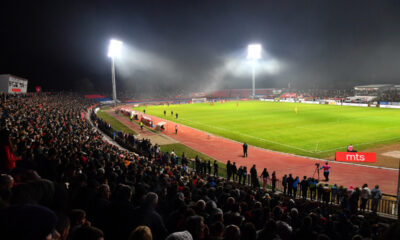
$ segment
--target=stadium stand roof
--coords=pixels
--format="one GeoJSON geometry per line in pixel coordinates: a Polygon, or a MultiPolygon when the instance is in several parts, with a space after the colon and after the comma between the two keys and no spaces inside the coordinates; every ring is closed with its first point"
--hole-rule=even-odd
{"type": "Polygon", "coordinates": [[[371,89],[371,88],[378,89],[385,88],[394,87],[394,85],[392,84],[372,84],[370,85],[362,85],[356,86],[353,88],[357,90],[362,89],[368,89],[366,88],[371,89]]]}

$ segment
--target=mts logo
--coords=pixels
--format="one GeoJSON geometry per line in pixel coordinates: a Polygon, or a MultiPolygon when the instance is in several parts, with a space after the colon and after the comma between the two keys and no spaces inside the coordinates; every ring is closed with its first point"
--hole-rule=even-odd
{"type": "Polygon", "coordinates": [[[360,152],[336,152],[336,161],[349,162],[376,162],[376,153],[360,152]]]}
{"type": "Polygon", "coordinates": [[[349,161],[365,161],[365,156],[362,154],[349,154],[347,155],[346,156],[346,160],[349,161]]]}

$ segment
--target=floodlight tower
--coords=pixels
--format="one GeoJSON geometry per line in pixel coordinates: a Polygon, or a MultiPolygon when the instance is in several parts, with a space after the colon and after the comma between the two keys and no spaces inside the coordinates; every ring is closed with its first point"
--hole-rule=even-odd
{"type": "Polygon", "coordinates": [[[111,39],[110,42],[108,52],[108,57],[110,57],[112,62],[111,66],[112,76],[112,80],[113,96],[114,106],[116,106],[117,97],[116,96],[116,91],[115,72],[115,58],[121,57],[120,56],[121,54],[122,42],[117,40],[111,39]]]}
{"type": "Polygon", "coordinates": [[[248,50],[247,59],[251,60],[252,70],[252,95],[254,99],[255,97],[255,64],[257,60],[261,58],[262,46],[259,44],[252,44],[248,45],[248,50]]]}

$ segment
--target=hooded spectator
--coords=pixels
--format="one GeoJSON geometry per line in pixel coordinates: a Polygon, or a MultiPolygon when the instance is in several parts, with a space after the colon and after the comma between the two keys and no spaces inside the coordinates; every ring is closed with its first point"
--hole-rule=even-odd
{"type": "Polygon", "coordinates": [[[42,240],[47,238],[52,239],[53,234],[54,235],[60,236],[56,231],[57,217],[54,212],[47,208],[42,206],[27,204],[22,205],[15,205],[8,208],[0,211],[0,230],[2,239],[28,240],[42,240]]]}

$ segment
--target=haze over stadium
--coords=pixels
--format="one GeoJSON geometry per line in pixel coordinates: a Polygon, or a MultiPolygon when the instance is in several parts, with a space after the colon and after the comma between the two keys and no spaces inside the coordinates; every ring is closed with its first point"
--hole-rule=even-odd
{"type": "Polygon", "coordinates": [[[400,67],[400,1],[240,1],[232,0],[110,1],[101,0],[61,3],[54,1],[12,1],[2,5],[0,28],[5,33],[1,39],[0,82],[0,239],[94,239],[175,240],[354,239],[400,239],[400,67]]]}
{"type": "Polygon", "coordinates": [[[400,52],[398,43],[400,39],[399,3],[395,1],[295,1],[255,1],[252,5],[242,1],[203,1],[199,2],[179,1],[133,1],[117,4],[107,1],[96,1],[96,8],[91,2],[62,4],[49,1],[39,5],[27,0],[22,5],[11,2],[4,4],[1,25],[8,37],[0,40],[3,58],[0,67],[1,72],[13,74],[31,79],[32,86],[41,85],[45,88],[57,90],[95,90],[110,91],[109,60],[105,54],[110,37],[120,39],[126,44],[129,57],[125,71],[117,73],[119,89],[131,89],[135,91],[146,92],[180,89],[190,90],[208,88],[247,88],[251,82],[245,69],[238,68],[236,62],[245,58],[247,43],[256,42],[261,43],[266,54],[265,60],[284,67],[276,74],[261,74],[257,79],[257,86],[261,88],[276,87],[287,87],[290,80],[293,88],[349,88],[356,85],[379,83],[398,83],[400,52]],[[58,72],[66,72],[55,81],[58,72]]]}

